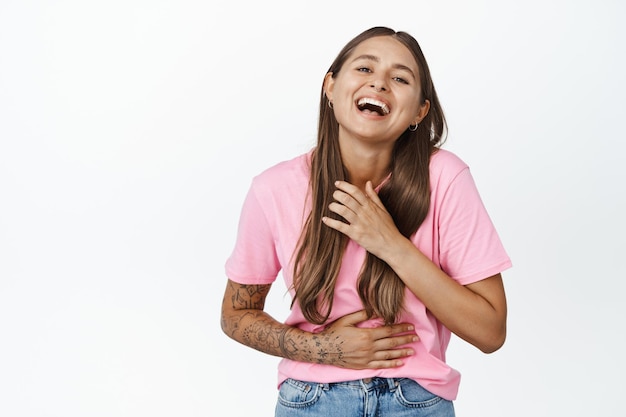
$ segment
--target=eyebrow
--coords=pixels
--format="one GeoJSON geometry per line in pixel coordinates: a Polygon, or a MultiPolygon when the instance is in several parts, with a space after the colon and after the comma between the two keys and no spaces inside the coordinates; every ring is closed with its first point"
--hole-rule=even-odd
{"type": "MultiPolygon", "coordinates": [[[[378,63],[380,62],[380,58],[374,55],[368,54],[363,54],[353,59],[352,62],[354,62],[362,59],[367,60],[373,61],[377,63],[378,63]]],[[[412,69],[406,65],[397,63],[392,66],[393,68],[409,72],[414,79],[417,80],[417,79],[412,69]]]]}

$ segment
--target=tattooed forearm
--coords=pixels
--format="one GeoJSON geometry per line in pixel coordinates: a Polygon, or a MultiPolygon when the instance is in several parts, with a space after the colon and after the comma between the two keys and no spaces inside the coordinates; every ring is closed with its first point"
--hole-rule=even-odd
{"type": "Polygon", "coordinates": [[[337,337],[333,333],[321,335],[302,332],[297,332],[292,329],[287,328],[280,333],[279,340],[279,344],[283,357],[290,358],[304,362],[333,365],[338,366],[345,366],[343,342],[337,337]]]}
{"type": "Polygon", "coordinates": [[[243,343],[258,350],[278,356],[304,362],[341,366],[345,366],[343,343],[336,337],[332,335],[318,335],[305,332],[283,325],[275,325],[271,320],[263,319],[258,319],[242,331],[243,343]]]}
{"type": "Polygon", "coordinates": [[[280,323],[263,311],[266,297],[270,289],[270,285],[243,285],[229,281],[223,301],[221,323],[223,331],[230,337],[247,346],[271,355],[306,362],[344,366],[344,351],[341,339],[331,332],[326,334],[314,334],[280,323]]]}
{"type": "Polygon", "coordinates": [[[222,305],[222,315],[221,320],[222,328],[227,335],[243,344],[266,353],[277,356],[285,356],[280,346],[281,333],[291,328],[280,323],[263,311],[266,297],[270,289],[270,285],[242,285],[229,280],[222,305]]]}

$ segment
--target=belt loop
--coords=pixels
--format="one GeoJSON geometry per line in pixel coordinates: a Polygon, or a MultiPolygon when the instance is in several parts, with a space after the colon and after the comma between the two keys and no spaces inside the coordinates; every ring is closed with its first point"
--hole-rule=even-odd
{"type": "Polygon", "coordinates": [[[387,382],[389,389],[390,392],[395,392],[395,391],[399,385],[399,383],[398,379],[394,378],[387,378],[387,382]]]}

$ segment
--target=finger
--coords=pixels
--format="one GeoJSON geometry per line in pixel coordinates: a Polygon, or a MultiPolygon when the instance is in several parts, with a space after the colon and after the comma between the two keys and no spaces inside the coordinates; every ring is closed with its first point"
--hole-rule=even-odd
{"type": "Polygon", "coordinates": [[[415,354],[415,351],[412,349],[397,349],[395,350],[390,350],[378,352],[374,355],[376,358],[369,362],[368,367],[380,369],[381,368],[389,368],[402,366],[405,362],[402,360],[415,354]]]}
{"type": "Polygon", "coordinates": [[[383,204],[375,190],[371,181],[367,181],[365,188],[366,196],[378,206],[386,210],[383,204]]]}
{"type": "Polygon", "coordinates": [[[342,217],[350,224],[354,223],[356,219],[356,213],[349,208],[340,203],[334,202],[328,205],[329,211],[336,213],[342,217]]]}
{"type": "Polygon", "coordinates": [[[408,333],[415,334],[415,328],[413,324],[409,323],[397,323],[390,326],[390,334],[396,335],[399,334],[408,333]]]}
{"type": "Polygon", "coordinates": [[[336,320],[336,322],[342,322],[346,325],[355,325],[364,321],[368,320],[368,316],[366,310],[360,310],[355,312],[348,314],[336,320]]]}
{"type": "Polygon", "coordinates": [[[374,333],[373,337],[377,340],[381,340],[388,339],[398,336],[408,335],[416,336],[415,332],[414,327],[411,323],[401,323],[397,324],[375,328],[371,329],[374,333]]]}
{"type": "Polygon", "coordinates": [[[374,348],[380,351],[384,351],[399,350],[408,349],[406,345],[417,342],[420,338],[415,334],[408,334],[410,335],[396,336],[384,339],[380,339],[374,342],[374,348]]]}
{"type": "Polygon", "coordinates": [[[340,190],[335,190],[332,195],[336,202],[351,209],[351,210],[355,212],[363,205],[351,195],[347,193],[340,190]]]}
{"type": "Polygon", "coordinates": [[[333,219],[329,217],[324,217],[323,216],[322,221],[325,225],[342,233],[346,235],[348,235],[349,227],[349,225],[339,220],[333,219]]]}
{"type": "Polygon", "coordinates": [[[394,359],[396,360],[386,361],[373,361],[368,364],[367,368],[374,369],[381,369],[394,368],[402,366],[404,363],[403,361],[399,359],[394,359]]]}
{"type": "Polygon", "coordinates": [[[347,182],[343,181],[336,181],[335,186],[342,191],[346,193],[356,200],[360,204],[365,204],[367,200],[366,195],[357,187],[347,182]]]}
{"type": "Polygon", "coordinates": [[[400,359],[405,358],[411,356],[415,354],[414,350],[410,348],[406,348],[402,349],[399,349],[380,351],[374,354],[375,360],[380,361],[390,361],[396,359],[400,359]]]}

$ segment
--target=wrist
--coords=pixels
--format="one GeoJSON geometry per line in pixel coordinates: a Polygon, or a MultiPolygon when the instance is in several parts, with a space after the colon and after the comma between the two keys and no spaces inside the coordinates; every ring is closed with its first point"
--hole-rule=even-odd
{"type": "Polygon", "coordinates": [[[401,235],[399,238],[394,240],[393,243],[385,246],[385,251],[380,258],[388,264],[393,269],[397,272],[401,267],[401,266],[409,257],[414,256],[414,254],[417,249],[409,239],[401,235]]]}
{"type": "Polygon", "coordinates": [[[296,327],[286,326],[284,330],[279,335],[278,339],[280,352],[280,356],[284,358],[300,362],[315,362],[310,353],[316,350],[311,346],[313,333],[302,330],[296,327]]]}

